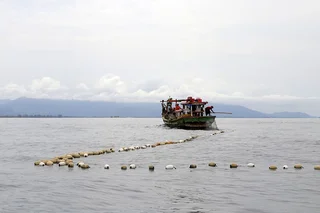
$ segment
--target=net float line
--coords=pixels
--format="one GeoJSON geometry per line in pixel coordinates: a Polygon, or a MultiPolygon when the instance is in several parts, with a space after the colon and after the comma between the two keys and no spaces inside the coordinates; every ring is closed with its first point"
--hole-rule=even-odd
{"type": "MultiPolygon", "coordinates": [[[[86,158],[90,156],[108,154],[116,152],[116,148],[106,148],[108,149],[103,149],[96,151],[78,152],[68,153],[64,155],[60,155],[52,158],[39,160],[34,162],[35,167],[36,166],[53,166],[55,163],[59,166],[64,166],[73,167],[74,165],[73,159],[86,158]]],[[[132,146],[126,147],[126,146],[118,148],[118,152],[125,152],[137,150],[141,150],[149,148],[154,148],[159,146],[175,144],[188,142],[193,140],[197,138],[199,136],[191,136],[187,138],[182,140],[176,141],[171,141],[157,142],[153,144],[147,144],[140,146],[132,146]]],[[[86,165],[85,168],[91,168],[86,165]]]]}

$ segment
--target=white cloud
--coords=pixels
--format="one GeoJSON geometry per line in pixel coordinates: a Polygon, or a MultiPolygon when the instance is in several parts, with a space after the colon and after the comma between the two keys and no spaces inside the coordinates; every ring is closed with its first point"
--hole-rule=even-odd
{"type": "Polygon", "coordinates": [[[13,82],[2,87],[0,87],[0,98],[2,95],[2,98],[7,98],[11,99],[18,98],[22,96],[25,96],[28,92],[24,86],[22,85],[14,84],[13,82]]]}
{"type": "Polygon", "coordinates": [[[79,83],[76,87],[76,89],[83,90],[81,91],[86,91],[90,90],[88,86],[84,83],[79,83]]]}
{"type": "Polygon", "coordinates": [[[180,79],[181,84],[176,84],[169,82],[165,85],[159,85],[155,88],[150,90],[146,90],[138,86],[140,85],[144,86],[144,83],[139,84],[122,80],[121,77],[113,74],[106,74],[97,80],[91,87],[84,83],[80,83],[75,86],[75,88],[71,88],[61,85],[60,81],[49,77],[45,77],[33,80],[31,84],[27,87],[13,83],[8,84],[1,88],[2,93],[7,94],[15,93],[21,96],[28,95],[35,97],[55,95],[55,97],[68,97],[72,98],[83,95],[87,97],[87,99],[93,98],[97,98],[101,100],[104,98],[108,99],[110,98],[117,97],[119,101],[131,99],[134,100],[139,99],[147,101],[161,98],[174,97],[201,96],[207,99],[247,99],[264,101],[263,100],[269,101],[271,100],[282,101],[308,99],[320,99],[317,97],[301,97],[282,94],[266,94],[258,96],[252,96],[239,91],[232,91],[225,93],[217,92],[222,85],[229,85],[226,81],[219,79],[213,79],[209,85],[205,79],[197,77],[193,78],[185,78],[184,81],[180,79]],[[132,91],[127,90],[127,88],[136,88],[132,91]]]}
{"type": "Polygon", "coordinates": [[[22,94],[26,92],[26,90],[24,86],[23,85],[19,85],[11,83],[3,87],[3,90],[9,93],[13,93],[16,92],[22,94]]]}
{"type": "MultiPolygon", "coordinates": [[[[229,93],[224,93],[216,92],[214,88],[218,88],[222,85],[228,85],[228,82],[218,79],[213,80],[211,84],[205,84],[206,80],[198,77],[181,79],[181,84],[168,83],[167,85],[162,85],[150,90],[146,90],[139,88],[139,84],[129,81],[122,80],[121,77],[113,74],[107,74],[98,79],[94,85],[89,85],[82,83],[77,84],[74,88],[69,88],[62,86],[59,80],[48,77],[33,80],[29,87],[12,83],[4,86],[0,88],[1,98],[7,98],[12,99],[22,97],[62,99],[95,100],[125,102],[157,102],[170,96],[174,98],[185,98],[189,96],[200,97],[204,100],[209,101],[243,105],[251,108],[262,109],[268,112],[274,107],[274,109],[281,109],[281,105],[284,111],[287,104],[298,103],[305,101],[319,103],[320,97],[301,97],[282,94],[269,94],[257,96],[251,96],[239,91],[232,91],[229,93]],[[132,91],[128,91],[127,88],[136,88],[132,91]]],[[[314,107],[310,109],[313,113],[317,110],[314,107]]],[[[309,108],[304,105],[299,104],[305,108],[309,108]]],[[[143,81],[140,85],[144,86],[143,81]]]]}
{"type": "Polygon", "coordinates": [[[103,93],[103,92],[107,92],[114,93],[118,94],[126,92],[126,86],[124,82],[119,78],[121,77],[112,74],[108,74],[106,75],[101,77],[96,84],[95,87],[99,91],[103,93]]]}
{"type": "Polygon", "coordinates": [[[30,86],[31,91],[35,92],[39,91],[46,92],[54,92],[60,90],[67,89],[67,88],[61,85],[60,82],[60,81],[53,79],[49,77],[44,77],[41,79],[37,79],[33,80],[31,85],[30,86]]]}

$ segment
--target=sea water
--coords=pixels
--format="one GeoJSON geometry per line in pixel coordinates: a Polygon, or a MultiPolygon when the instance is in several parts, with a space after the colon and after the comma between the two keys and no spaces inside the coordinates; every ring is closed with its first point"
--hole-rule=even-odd
{"type": "Polygon", "coordinates": [[[162,126],[162,120],[157,118],[51,118],[44,119],[20,118],[1,118],[0,123],[0,163],[0,213],[21,212],[155,212],[255,212],[319,213],[320,209],[320,172],[313,169],[315,165],[320,164],[320,119],[216,119],[218,128],[225,133],[212,135],[212,131],[172,129],[162,126]],[[96,151],[113,147],[117,149],[124,146],[151,144],[164,141],[176,141],[188,138],[192,136],[199,136],[195,139],[188,142],[126,152],[117,152],[73,160],[77,162],[81,160],[90,165],[90,169],[60,167],[56,165],[49,167],[34,166],[35,161],[75,152],[96,151]],[[135,163],[138,168],[122,171],[119,167],[135,163]],[[305,167],[301,170],[296,170],[292,167],[299,162],[305,167]],[[178,168],[174,170],[164,170],[169,163],[178,168]],[[230,163],[236,163],[240,166],[235,169],[229,169],[230,163]],[[269,165],[279,166],[276,171],[269,171],[269,165]],[[209,167],[208,162],[216,162],[218,167],[209,167]],[[189,164],[197,164],[197,169],[189,169],[189,164]],[[148,169],[148,165],[154,165],[155,169],[152,173],[148,169]],[[255,164],[254,169],[246,166],[250,162],[255,164]],[[286,164],[290,167],[287,171],[281,168],[286,164]],[[104,169],[105,164],[111,165],[109,170],[104,169]]]}

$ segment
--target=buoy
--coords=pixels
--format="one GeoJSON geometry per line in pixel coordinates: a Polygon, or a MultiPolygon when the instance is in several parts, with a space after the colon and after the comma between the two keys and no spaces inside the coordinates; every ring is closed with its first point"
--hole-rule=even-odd
{"type": "Polygon", "coordinates": [[[153,165],[149,165],[149,169],[150,171],[154,171],[154,166],[153,165]]]}
{"type": "Polygon", "coordinates": [[[40,162],[41,161],[38,161],[34,162],[35,167],[36,166],[39,166],[40,162]]]}
{"type": "Polygon", "coordinates": [[[64,157],[68,159],[73,159],[73,156],[69,154],[64,157]]]}
{"type": "Polygon", "coordinates": [[[73,161],[72,160],[68,160],[64,163],[66,163],[66,165],[73,164],[73,161]]]}
{"type": "Polygon", "coordinates": [[[128,167],[131,169],[136,169],[136,165],[134,164],[132,164],[128,167]]]}
{"type": "Polygon", "coordinates": [[[111,153],[113,151],[109,150],[106,150],[106,153],[111,153]]]}
{"type": "Polygon", "coordinates": [[[59,166],[65,166],[66,164],[66,162],[64,161],[60,162],[59,161],[59,166]]]}
{"type": "Polygon", "coordinates": [[[255,167],[255,164],[252,163],[248,163],[247,166],[250,167],[255,167]]]}
{"type": "Polygon", "coordinates": [[[100,153],[95,151],[94,150],[93,155],[99,155],[100,153]]]}
{"type": "Polygon", "coordinates": [[[148,147],[151,147],[151,144],[147,144],[144,146],[148,147]]]}
{"type": "Polygon", "coordinates": [[[84,157],[88,157],[88,153],[84,153],[83,155],[84,157]]]}
{"type": "Polygon", "coordinates": [[[79,162],[78,161],[77,166],[80,167],[85,164],[84,163],[84,162],[79,162]]]}
{"type": "Polygon", "coordinates": [[[283,169],[288,169],[288,167],[289,166],[285,165],[284,164],[283,169]]]}
{"type": "Polygon", "coordinates": [[[123,152],[124,150],[125,149],[121,148],[117,151],[119,152],[123,152]]]}
{"type": "Polygon", "coordinates": [[[109,169],[111,167],[107,164],[105,164],[104,169],[109,169]]]}
{"type": "Polygon", "coordinates": [[[59,163],[59,159],[57,158],[53,158],[55,159],[50,160],[55,164],[59,163]]]}
{"type": "Polygon", "coordinates": [[[91,167],[87,164],[85,164],[81,165],[82,170],[83,169],[87,169],[91,167]]]}
{"type": "Polygon", "coordinates": [[[57,163],[59,164],[61,162],[65,162],[65,160],[61,159],[59,159],[57,163]]]}
{"type": "Polygon", "coordinates": [[[197,168],[197,165],[193,164],[192,164],[188,167],[191,168],[197,168]]]}
{"type": "Polygon", "coordinates": [[[230,164],[230,168],[237,168],[239,166],[235,163],[231,163],[233,164],[230,164]]]}
{"type": "Polygon", "coordinates": [[[94,152],[88,152],[89,157],[90,155],[94,155],[94,152]]]}
{"type": "Polygon", "coordinates": [[[73,163],[68,163],[68,167],[73,168],[74,167],[74,163],[72,162],[73,163]]]}
{"type": "Polygon", "coordinates": [[[212,162],[211,161],[208,165],[211,167],[216,167],[216,163],[212,162]]]}
{"type": "Polygon", "coordinates": [[[40,160],[40,162],[44,162],[45,164],[50,160],[40,160]]]}
{"type": "Polygon", "coordinates": [[[114,148],[110,148],[111,153],[112,152],[115,152],[114,148]]]}
{"type": "Polygon", "coordinates": [[[141,149],[146,149],[148,147],[144,146],[141,146],[141,149]]]}
{"type": "Polygon", "coordinates": [[[172,165],[168,165],[164,168],[167,169],[171,169],[169,170],[173,169],[175,169],[177,168],[172,165]]]}
{"type": "Polygon", "coordinates": [[[277,166],[273,165],[272,165],[268,167],[270,168],[268,169],[273,170],[277,170],[277,166]]]}
{"type": "Polygon", "coordinates": [[[52,166],[53,164],[53,162],[51,161],[47,161],[46,164],[48,166],[52,166]]]}
{"type": "Polygon", "coordinates": [[[45,163],[44,162],[40,162],[39,165],[40,166],[45,166],[45,163]]]}
{"type": "Polygon", "coordinates": [[[127,168],[127,166],[123,165],[122,167],[121,165],[121,170],[126,170],[127,168]]]}
{"type": "Polygon", "coordinates": [[[158,145],[152,144],[154,145],[151,145],[152,148],[154,148],[158,145]]]}
{"type": "Polygon", "coordinates": [[[295,167],[293,168],[298,169],[302,169],[304,167],[300,164],[297,164],[293,166],[295,167]]]}
{"type": "Polygon", "coordinates": [[[314,168],[314,170],[320,170],[320,165],[315,165],[314,168]]]}

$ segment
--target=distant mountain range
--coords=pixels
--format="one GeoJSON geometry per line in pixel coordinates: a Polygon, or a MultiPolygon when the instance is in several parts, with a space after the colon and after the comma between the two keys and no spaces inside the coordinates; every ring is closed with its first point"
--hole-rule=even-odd
{"type": "MultiPolygon", "coordinates": [[[[76,117],[109,117],[113,116],[126,117],[161,117],[161,107],[160,103],[125,103],[115,102],[93,101],[67,100],[38,99],[26,98],[19,98],[14,100],[0,100],[0,116],[53,116],[76,117]]],[[[270,114],[260,112],[238,105],[231,105],[216,103],[214,105],[214,111],[219,112],[232,112],[232,115],[216,114],[219,117],[246,118],[310,118],[315,117],[301,112],[278,112],[270,114]]]]}

